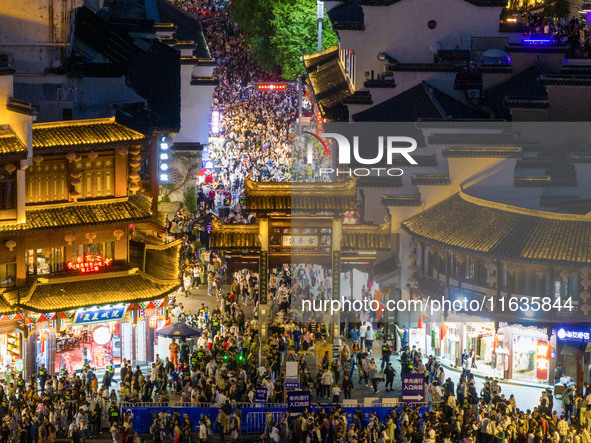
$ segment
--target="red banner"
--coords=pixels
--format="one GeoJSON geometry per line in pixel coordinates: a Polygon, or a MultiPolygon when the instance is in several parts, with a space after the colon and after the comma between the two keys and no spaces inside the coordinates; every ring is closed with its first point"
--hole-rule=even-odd
{"type": "Polygon", "coordinates": [[[535,364],[536,368],[536,378],[541,381],[545,382],[548,378],[549,362],[551,358],[551,345],[546,341],[541,340],[537,340],[536,356],[536,360],[535,364]]]}

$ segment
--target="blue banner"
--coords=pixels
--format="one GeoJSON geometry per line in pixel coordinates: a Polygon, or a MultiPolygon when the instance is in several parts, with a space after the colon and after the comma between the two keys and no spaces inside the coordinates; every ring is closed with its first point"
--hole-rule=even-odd
{"type": "Polygon", "coordinates": [[[77,311],[75,318],[74,324],[78,325],[81,324],[87,324],[99,322],[117,321],[123,319],[125,313],[127,309],[127,305],[122,307],[108,308],[104,308],[93,310],[81,310],[77,311]]]}
{"type": "Polygon", "coordinates": [[[311,395],[310,391],[303,391],[296,390],[292,391],[287,391],[287,407],[288,411],[293,412],[303,412],[305,409],[309,409],[311,406],[311,395]]]}
{"type": "MultiPolygon", "coordinates": [[[[186,412],[193,425],[193,429],[196,433],[199,429],[199,420],[207,415],[212,423],[214,423],[219,412],[219,407],[132,407],[131,410],[133,414],[132,421],[135,431],[140,434],[148,434],[151,426],[160,412],[164,411],[172,416],[176,409],[181,417],[181,428],[184,423],[184,415],[186,412]]],[[[264,431],[265,417],[265,410],[271,413],[282,413],[286,412],[286,408],[264,408],[254,407],[241,408],[242,417],[241,428],[241,432],[246,433],[260,433],[264,431]]],[[[373,411],[380,420],[384,421],[391,412],[395,410],[399,413],[402,409],[402,405],[394,408],[388,407],[361,407],[365,422],[367,423],[373,411]]],[[[349,425],[353,423],[353,417],[358,409],[351,407],[341,408],[346,414],[349,425]]],[[[426,406],[419,409],[419,413],[421,417],[430,409],[426,406]]],[[[327,405],[322,408],[328,412],[336,405],[327,405]]],[[[219,426],[216,425],[213,430],[215,432],[219,431],[219,426]]],[[[315,412],[319,409],[315,407],[308,409],[315,412]]],[[[122,413],[128,410],[128,408],[122,408],[122,413]]]]}
{"type": "Polygon", "coordinates": [[[256,388],[255,393],[254,402],[257,403],[266,403],[267,399],[267,389],[265,388],[256,388]]]}
{"type": "Polygon", "coordinates": [[[402,402],[422,402],[425,398],[425,377],[423,374],[413,373],[402,373],[402,402]]]}

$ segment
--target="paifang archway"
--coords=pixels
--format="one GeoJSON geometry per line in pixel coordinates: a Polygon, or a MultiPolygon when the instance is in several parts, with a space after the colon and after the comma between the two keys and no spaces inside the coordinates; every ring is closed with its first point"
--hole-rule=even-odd
{"type": "Polygon", "coordinates": [[[258,269],[260,280],[259,294],[268,294],[268,270],[285,264],[317,264],[330,269],[332,277],[331,294],[332,299],[338,299],[340,292],[340,273],[357,268],[373,279],[375,261],[378,253],[391,250],[391,234],[389,224],[379,225],[365,224],[357,220],[352,224],[347,224],[346,214],[357,211],[358,192],[355,181],[331,183],[261,183],[246,181],[245,209],[256,214],[256,222],[249,224],[230,224],[217,220],[212,227],[211,246],[223,254],[228,264],[228,275],[239,269],[258,269]]]}

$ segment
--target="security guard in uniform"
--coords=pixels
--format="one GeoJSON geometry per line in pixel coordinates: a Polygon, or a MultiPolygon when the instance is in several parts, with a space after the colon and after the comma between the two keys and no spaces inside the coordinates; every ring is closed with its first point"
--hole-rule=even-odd
{"type": "Polygon", "coordinates": [[[47,379],[48,373],[45,364],[41,364],[38,373],[39,382],[41,391],[45,393],[45,386],[47,379]]]}
{"type": "Polygon", "coordinates": [[[60,370],[60,375],[62,378],[66,378],[68,374],[68,373],[67,369],[65,365],[62,365],[61,369],[60,370]]]}
{"type": "Polygon", "coordinates": [[[22,372],[21,374],[19,374],[17,379],[16,381],[16,385],[18,390],[24,390],[25,388],[25,381],[22,376],[22,372]]]}
{"type": "Polygon", "coordinates": [[[382,354],[381,359],[381,371],[383,372],[388,363],[390,363],[390,359],[392,352],[391,348],[388,344],[387,341],[384,341],[381,354],[382,354]]]}
{"type": "Polygon", "coordinates": [[[196,371],[197,369],[198,361],[197,352],[193,352],[190,358],[191,367],[193,371],[196,371]]]}
{"type": "Polygon", "coordinates": [[[109,422],[111,426],[115,423],[117,422],[118,424],[120,416],[119,409],[116,404],[113,401],[109,409],[109,422]]]}
{"type": "Polygon", "coordinates": [[[114,364],[112,358],[107,366],[107,371],[109,378],[109,379],[112,383],[114,375],[114,364]]]}

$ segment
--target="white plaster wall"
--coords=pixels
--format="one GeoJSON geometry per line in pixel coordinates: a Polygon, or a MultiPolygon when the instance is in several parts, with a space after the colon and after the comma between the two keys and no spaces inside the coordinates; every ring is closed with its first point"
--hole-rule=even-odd
{"type": "Polygon", "coordinates": [[[503,37],[509,36],[498,32],[499,18],[502,8],[496,7],[477,7],[463,0],[405,0],[389,6],[363,6],[365,21],[365,31],[339,31],[341,49],[353,49],[356,56],[355,90],[363,88],[364,72],[373,70],[377,73],[383,71],[383,63],[377,59],[378,53],[384,51],[402,63],[433,63],[434,57],[431,48],[433,43],[439,42],[442,49],[454,49],[456,45],[463,47],[470,43],[470,36],[503,37]],[[426,24],[432,19],[437,21],[436,29],[429,29],[426,24]]]}
{"type": "Polygon", "coordinates": [[[179,132],[175,137],[175,142],[198,142],[206,145],[208,142],[210,110],[212,101],[212,95],[216,86],[204,85],[191,85],[191,77],[197,68],[200,76],[210,76],[214,67],[197,67],[182,65],[181,68],[181,128],[179,132]]]}
{"type": "Polygon", "coordinates": [[[83,0],[2,0],[1,4],[0,27],[0,52],[7,52],[11,54],[14,60],[13,67],[20,72],[42,72],[45,68],[59,66],[65,51],[64,43],[68,40],[71,12],[74,8],[82,6],[83,0]]]}

